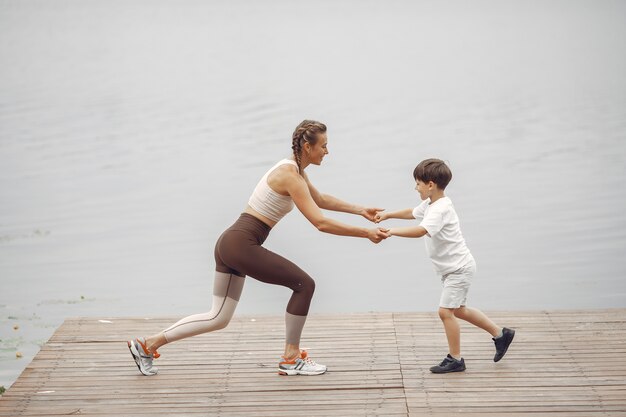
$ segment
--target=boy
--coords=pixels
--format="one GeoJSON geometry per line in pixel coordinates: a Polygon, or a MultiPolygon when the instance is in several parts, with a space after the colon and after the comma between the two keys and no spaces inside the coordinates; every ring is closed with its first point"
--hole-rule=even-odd
{"type": "Polygon", "coordinates": [[[390,228],[387,232],[389,236],[411,237],[416,238],[427,236],[425,243],[428,254],[443,283],[443,289],[440,301],[439,314],[444,326],[449,348],[449,353],[440,364],[429,368],[432,373],[463,372],[466,368],[460,350],[460,328],[457,318],[462,319],[492,334],[496,350],[493,362],[498,362],[504,355],[513,339],[515,330],[499,327],[479,310],[466,307],[466,300],[469,287],[476,270],[476,265],[473,257],[466,245],[460,229],[458,217],[450,199],[444,195],[444,191],[452,177],[450,169],[441,159],[428,159],[419,163],[413,173],[416,183],[416,188],[423,202],[414,209],[409,208],[392,212],[379,212],[375,219],[376,223],[391,218],[420,220],[420,225],[401,228],[390,228]]]}

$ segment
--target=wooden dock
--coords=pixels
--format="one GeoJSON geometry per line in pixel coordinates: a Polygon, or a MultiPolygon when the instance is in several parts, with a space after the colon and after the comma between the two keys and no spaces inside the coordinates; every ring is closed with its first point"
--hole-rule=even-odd
{"type": "Polygon", "coordinates": [[[303,346],[309,346],[312,358],[330,367],[326,375],[311,377],[286,377],[277,375],[276,368],[283,345],[284,319],[274,316],[238,317],[224,330],[174,343],[161,349],[162,357],[156,361],[161,371],[154,377],[141,377],[128,352],[125,340],[131,336],[153,333],[174,322],[176,318],[129,319],[125,318],[71,318],[62,325],[0,400],[0,416],[46,416],[69,415],[126,416],[184,415],[203,416],[461,416],[465,417],[528,416],[626,416],[626,309],[590,311],[492,312],[488,314],[498,323],[517,329],[516,338],[504,359],[497,364],[492,361],[494,349],[489,335],[466,324],[462,328],[463,355],[468,368],[463,374],[434,375],[427,370],[447,353],[445,338],[440,321],[435,313],[375,313],[311,316],[305,329],[303,346]]]}

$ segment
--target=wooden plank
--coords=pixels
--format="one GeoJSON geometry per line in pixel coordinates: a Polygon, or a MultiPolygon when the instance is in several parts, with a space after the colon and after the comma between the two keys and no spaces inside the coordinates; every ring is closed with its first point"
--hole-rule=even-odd
{"type": "Polygon", "coordinates": [[[367,313],[313,316],[308,319],[303,346],[313,346],[311,353],[317,361],[329,365],[329,373],[315,377],[280,377],[275,368],[283,345],[284,322],[281,316],[237,317],[224,331],[195,337],[164,347],[157,363],[162,372],[152,378],[139,375],[127,351],[125,340],[133,335],[154,333],[174,322],[178,318],[69,318],[54,334],[19,378],[0,400],[0,416],[113,415],[151,415],[155,414],[245,416],[496,416],[626,416],[626,309],[582,311],[490,312],[488,316],[517,330],[515,340],[503,362],[493,363],[493,341],[484,331],[462,323],[462,349],[468,367],[467,372],[447,375],[434,375],[427,370],[447,353],[447,344],[439,318],[435,313],[367,313]]]}

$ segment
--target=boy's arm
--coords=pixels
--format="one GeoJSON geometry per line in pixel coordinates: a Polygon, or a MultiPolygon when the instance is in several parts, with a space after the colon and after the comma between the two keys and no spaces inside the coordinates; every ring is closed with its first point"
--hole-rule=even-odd
{"type": "Polygon", "coordinates": [[[420,226],[411,226],[413,227],[391,228],[387,231],[388,236],[394,236],[412,238],[418,238],[423,236],[428,233],[424,227],[420,226]]]}
{"type": "Polygon", "coordinates": [[[403,209],[395,211],[387,212],[383,211],[376,214],[375,221],[377,223],[384,220],[392,218],[397,219],[414,220],[413,212],[413,208],[406,208],[408,209],[403,209]]]}

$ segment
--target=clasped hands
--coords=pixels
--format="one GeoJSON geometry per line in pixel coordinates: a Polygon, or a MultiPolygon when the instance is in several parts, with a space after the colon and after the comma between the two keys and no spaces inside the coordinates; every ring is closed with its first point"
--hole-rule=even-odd
{"type": "MultiPolygon", "coordinates": [[[[383,212],[386,209],[380,208],[363,208],[360,213],[365,218],[374,223],[378,223],[386,218],[383,212]]],[[[376,244],[380,243],[383,240],[391,236],[389,233],[389,229],[380,227],[376,228],[368,229],[368,239],[372,242],[376,244]]]]}

